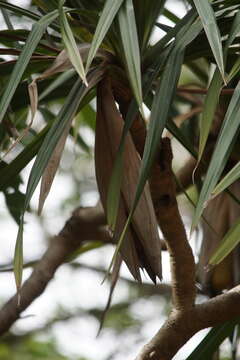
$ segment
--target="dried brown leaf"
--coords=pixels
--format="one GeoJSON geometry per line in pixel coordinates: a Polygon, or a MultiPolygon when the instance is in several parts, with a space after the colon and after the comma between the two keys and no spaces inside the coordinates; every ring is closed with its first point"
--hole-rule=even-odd
{"type": "MultiPolygon", "coordinates": [[[[157,275],[161,279],[161,247],[158,233],[158,229],[148,184],[147,184],[141,197],[128,232],[124,240],[120,250],[122,256],[134,277],[139,280],[139,268],[145,268],[152,280],[155,281],[157,275]]],[[[111,175],[114,161],[120,141],[123,127],[123,120],[116,106],[110,84],[106,80],[99,85],[98,91],[96,135],[95,155],[96,173],[98,185],[103,206],[106,212],[106,201],[109,182],[111,175]]],[[[130,134],[128,134],[125,143],[123,175],[119,208],[116,230],[114,236],[117,242],[122,231],[128,215],[132,206],[136,189],[136,185],[139,174],[140,166],[140,159],[133,142],[130,134]]]]}
{"type": "Polygon", "coordinates": [[[49,193],[56,173],[59,166],[60,161],[66,140],[71,126],[72,120],[73,119],[71,119],[65,129],[56,147],[53,152],[46,168],[42,176],[40,191],[39,199],[38,212],[39,216],[41,214],[45,201],[49,193]]]}

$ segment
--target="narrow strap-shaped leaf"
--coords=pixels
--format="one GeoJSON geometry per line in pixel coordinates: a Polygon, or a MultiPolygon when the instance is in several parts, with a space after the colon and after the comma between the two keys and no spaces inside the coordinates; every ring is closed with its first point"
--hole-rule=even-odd
{"type": "MultiPolygon", "coordinates": [[[[199,150],[198,163],[201,159],[206,143],[210,130],[214,116],[215,111],[217,106],[222,85],[222,78],[218,67],[215,71],[208,90],[205,100],[204,104],[204,108],[201,120],[199,150]]],[[[226,62],[228,50],[233,41],[240,30],[240,11],[235,17],[234,21],[230,30],[228,38],[225,45],[223,54],[224,62],[226,62]]],[[[230,75],[227,78],[228,82],[230,79],[230,75]]]]}
{"type": "Polygon", "coordinates": [[[115,250],[108,272],[110,272],[126,234],[129,225],[132,220],[133,215],[147,180],[155,155],[160,139],[161,135],[166,123],[170,106],[176,87],[178,79],[180,75],[181,67],[183,59],[183,51],[173,51],[169,57],[168,61],[168,65],[163,73],[162,78],[154,99],[151,114],[149,128],[145,144],[144,152],[142,161],[138,183],[136,189],[136,193],[130,213],[126,223],[115,250]]]}
{"type": "Polygon", "coordinates": [[[239,10],[235,17],[233,23],[228,37],[226,43],[225,48],[228,49],[228,48],[233,42],[235,38],[238,34],[240,31],[240,12],[239,10]]]}
{"type": "Polygon", "coordinates": [[[183,27],[187,25],[195,19],[196,17],[194,10],[192,9],[180,20],[177,23],[171,30],[166,33],[166,35],[161,38],[158,42],[148,49],[147,48],[146,54],[142,54],[146,59],[146,63],[152,62],[154,61],[152,60],[157,58],[157,54],[159,54],[167,43],[178,34],[178,33],[183,27]]]}
{"type": "Polygon", "coordinates": [[[67,70],[61,74],[55,79],[51,82],[51,83],[39,96],[39,101],[41,101],[43,99],[53,91],[59,87],[63,86],[62,85],[76,74],[73,68],[69,70],[67,70]]]}
{"type": "Polygon", "coordinates": [[[45,138],[32,168],[31,171],[28,182],[23,212],[20,223],[16,242],[14,260],[14,269],[16,285],[18,291],[21,285],[22,275],[23,253],[23,240],[24,214],[29,204],[34,191],[41,177],[51,155],[59,139],[67,121],[68,121],[69,117],[73,115],[76,110],[82,95],[84,92],[85,86],[80,84],[80,79],[75,85],[68,97],[68,98],[50,130],[45,138]],[[80,96],[78,95],[80,90],[80,96]]]}
{"type": "Polygon", "coordinates": [[[86,85],[87,87],[87,84],[85,72],[82,59],[75,40],[70,26],[69,26],[65,12],[63,10],[63,3],[66,1],[64,0],[59,2],[59,18],[61,27],[62,39],[70,60],[73,66],[79,75],[80,77],[86,85]]]}
{"type": "Polygon", "coordinates": [[[43,173],[41,183],[39,199],[38,212],[38,214],[41,214],[44,204],[49,193],[56,173],[60,162],[62,153],[64,149],[64,148],[70,128],[71,128],[72,119],[70,116],[69,121],[66,125],[56,146],[52,153],[48,163],[43,173]]]}
{"type": "Polygon", "coordinates": [[[133,92],[140,109],[142,108],[142,96],[141,73],[140,54],[138,38],[136,23],[133,4],[131,0],[126,0],[119,12],[118,16],[121,38],[124,50],[124,55],[126,60],[129,77],[133,92]]]}
{"type": "Polygon", "coordinates": [[[33,12],[9,3],[4,0],[0,0],[0,6],[1,8],[9,10],[16,14],[24,15],[25,16],[34,20],[36,20],[38,21],[41,17],[33,12]]]}
{"type": "Polygon", "coordinates": [[[238,58],[234,64],[232,68],[227,77],[227,82],[229,82],[239,73],[240,69],[240,58],[238,58]]]}
{"type": "Polygon", "coordinates": [[[6,25],[9,30],[14,30],[12,23],[9,17],[8,13],[5,9],[1,8],[1,12],[4,19],[6,25]]]}
{"type": "Polygon", "coordinates": [[[216,21],[215,15],[210,3],[209,4],[209,0],[193,0],[204,28],[207,37],[214,56],[220,72],[223,78],[224,79],[225,79],[224,74],[224,68],[223,53],[222,46],[221,37],[216,21]]]}
{"type": "Polygon", "coordinates": [[[41,20],[33,25],[32,30],[27,40],[21,55],[20,55],[12,73],[6,88],[1,98],[0,103],[0,123],[4,117],[11,100],[16,89],[28,64],[33,52],[38,44],[43,34],[50,23],[57,18],[59,12],[55,11],[48,14],[41,18],[41,20]]]}
{"type": "MultiPolygon", "coordinates": [[[[18,294],[19,296],[19,292],[22,280],[23,259],[23,219],[21,219],[21,220],[18,231],[16,243],[15,247],[14,260],[14,273],[16,286],[18,294]]],[[[20,302],[20,298],[18,295],[18,303],[20,302]]]]}
{"type": "MultiPolygon", "coordinates": [[[[109,269],[110,269],[123,240],[135,209],[148,176],[151,165],[148,161],[153,161],[155,152],[160,140],[161,134],[166,123],[170,104],[180,71],[183,58],[183,50],[194,37],[196,37],[202,28],[200,21],[191,25],[192,21],[192,17],[189,17],[187,22],[179,33],[177,45],[174,51],[173,45],[167,53],[170,57],[164,56],[162,57],[160,63],[156,63],[156,68],[162,67],[163,63],[166,61],[167,65],[164,71],[159,88],[155,96],[155,101],[153,104],[148,135],[148,140],[150,144],[148,147],[148,152],[152,145],[149,137],[155,137],[154,142],[154,148],[152,152],[146,154],[146,144],[145,147],[145,164],[141,171],[136,196],[133,207],[125,227],[121,236],[109,269]],[[155,128],[153,125],[153,117],[155,122],[155,128]],[[152,128],[151,133],[150,132],[151,126],[152,128]]],[[[108,197],[108,202],[109,206],[108,217],[109,224],[114,225],[116,221],[120,191],[120,182],[116,180],[121,176],[122,170],[122,161],[121,157],[124,149],[126,135],[130,128],[133,120],[137,113],[137,107],[135,102],[132,102],[126,118],[121,140],[113,171],[112,179],[110,182],[110,187],[108,197]]],[[[144,82],[144,95],[146,96],[150,88],[150,85],[154,79],[153,75],[144,82]]]]}
{"type": "Polygon", "coordinates": [[[211,359],[213,354],[217,350],[219,346],[232,332],[236,324],[240,323],[240,318],[225,323],[216,327],[212,328],[200,343],[194,350],[187,358],[186,360],[196,360],[211,359]]]}
{"type": "Polygon", "coordinates": [[[240,241],[239,230],[240,232],[240,218],[239,218],[226,234],[222,240],[220,244],[210,259],[209,262],[210,265],[216,265],[220,263],[238,244],[240,241]]]}
{"type": "Polygon", "coordinates": [[[216,196],[227,188],[234,182],[238,179],[240,178],[240,162],[238,162],[224,177],[215,188],[212,193],[212,196],[216,196]]]}
{"type": "Polygon", "coordinates": [[[150,170],[153,163],[156,151],[158,147],[162,132],[165,126],[167,119],[172,99],[174,94],[176,90],[176,86],[179,78],[182,64],[183,60],[183,51],[173,51],[168,60],[167,66],[164,72],[158,89],[154,98],[150,119],[149,129],[147,135],[142,162],[138,185],[136,191],[136,195],[133,208],[135,207],[140,197],[145,184],[149,175],[150,170]]]}
{"type": "Polygon", "coordinates": [[[196,211],[193,218],[192,226],[192,230],[197,224],[202,214],[204,207],[210,196],[225,166],[232,148],[233,140],[237,134],[239,128],[240,106],[240,82],[239,82],[234,92],[226,114],[224,120],[211,161],[209,165],[207,173],[202,187],[197,206],[196,211]]]}
{"type": "Polygon", "coordinates": [[[212,123],[214,116],[215,111],[218,103],[222,85],[222,77],[218,68],[216,68],[212,79],[205,99],[203,112],[201,117],[200,132],[199,149],[198,158],[198,162],[201,160],[205,147],[209,133],[212,123]]]}
{"type": "Polygon", "coordinates": [[[91,47],[89,51],[88,57],[86,65],[86,73],[87,73],[89,69],[93,59],[106,34],[112,23],[117,13],[123,2],[123,0],[107,0],[105,3],[104,7],[97,26],[92,42],[91,47]]]}

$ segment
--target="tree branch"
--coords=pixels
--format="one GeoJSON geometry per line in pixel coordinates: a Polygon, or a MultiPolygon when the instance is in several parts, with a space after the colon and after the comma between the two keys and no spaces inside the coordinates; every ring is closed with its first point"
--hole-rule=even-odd
{"type": "Polygon", "coordinates": [[[4,334],[20,316],[20,315],[36,298],[42,294],[50,280],[52,279],[58,267],[68,259],[69,255],[79,248],[85,242],[95,240],[97,239],[106,243],[111,242],[110,237],[104,226],[106,222],[103,212],[98,206],[94,208],[80,208],[74,211],[72,217],[68,220],[63,228],[58,235],[53,238],[47,250],[41,259],[35,267],[30,277],[25,282],[20,290],[21,300],[20,305],[17,304],[17,295],[13,296],[2,308],[0,311],[0,335],[4,334]]]}
{"type": "Polygon", "coordinates": [[[195,279],[195,263],[191,248],[188,242],[185,229],[179,212],[176,197],[175,181],[171,167],[172,157],[172,153],[169,139],[167,138],[162,140],[161,148],[157,158],[157,164],[153,167],[150,181],[150,185],[154,206],[157,218],[165,239],[170,256],[173,294],[173,302],[176,310],[183,310],[193,306],[194,304],[196,294],[195,279]]]}
{"type": "Polygon", "coordinates": [[[136,360],[170,360],[185,343],[196,333],[202,329],[218,325],[226,321],[231,320],[240,315],[240,309],[239,305],[240,297],[240,286],[237,286],[230,291],[224,294],[211,299],[204,303],[195,306],[185,311],[177,311],[173,312],[165,323],[149,343],[145,345],[139,355],[137,356],[136,360]]]}

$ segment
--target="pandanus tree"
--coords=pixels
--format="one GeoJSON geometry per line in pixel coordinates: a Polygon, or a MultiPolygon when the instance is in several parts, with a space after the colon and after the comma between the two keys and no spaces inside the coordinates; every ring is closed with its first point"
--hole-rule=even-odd
{"type": "Polygon", "coordinates": [[[171,265],[172,310],[166,322],[138,355],[137,360],[171,359],[190,337],[203,328],[214,327],[188,359],[211,358],[223,340],[232,334],[239,321],[240,278],[239,247],[240,217],[239,198],[239,138],[240,112],[239,63],[240,5],[238,0],[203,0],[183,1],[187,10],[182,17],[168,10],[168,2],[156,0],[137,1],[133,0],[84,0],[48,1],[34,0],[31,11],[0,0],[0,5],[8,30],[0,30],[1,55],[16,55],[16,59],[0,61],[1,87],[0,112],[1,149],[0,186],[11,214],[19,225],[14,258],[14,268],[17,290],[17,295],[8,301],[0,311],[0,333],[5,333],[34,299],[42,293],[58,267],[74,256],[82,245],[94,240],[115,245],[115,252],[107,274],[112,273],[112,293],[123,260],[136,281],[141,282],[141,271],[145,270],[153,282],[157,283],[162,279],[161,250],[169,252],[171,265]],[[95,168],[101,203],[96,208],[81,208],[74,211],[73,215],[53,241],[27,281],[22,285],[24,235],[24,213],[29,210],[30,200],[40,180],[39,214],[42,209],[53,182],[68,137],[74,136],[79,147],[86,149],[87,145],[77,130],[74,121],[78,114],[84,114],[87,123],[95,111],[96,120],[95,133],[95,168]],[[194,207],[191,233],[200,225],[203,230],[202,243],[196,265],[177,203],[177,194],[184,194],[194,207]],[[176,139],[190,154],[189,160],[175,173],[172,169],[171,138],[176,139]],[[24,195],[19,189],[22,169],[35,158],[24,195]],[[31,30],[14,29],[11,21],[12,15],[21,16],[32,24],[31,30]],[[10,162],[5,160],[5,154],[14,150],[19,143],[22,147],[19,154],[10,162]],[[208,295],[210,299],[196,305],[197,292],[208,295]],[[48,108],[51,103],[62,104],[56,115],[48,108]],[[41,114],[44,124],[40,129],[37,125],[36,113],[41,114]],[[192,201],[188,189],[193,187],[198,195],[192,201]],[[164,18],[172,22],[173,26],[165,25],[164,18]],[[156,29],[161,29],[161,36],[154,35],[156,29]],[[164,239],[160,240],[158,227],[164,239]]]}

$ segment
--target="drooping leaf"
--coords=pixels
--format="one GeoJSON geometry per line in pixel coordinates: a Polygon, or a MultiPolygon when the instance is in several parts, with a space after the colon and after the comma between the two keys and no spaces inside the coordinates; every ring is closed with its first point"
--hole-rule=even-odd
{"type": "Polygon", "coordinates": [[[209,1],[207,0],[193,0],[201,20],[207,37],[213,53],[220,72],[224,80],[225,78],[224,68],[223,53],[222,46],[221,37],[216,21],[215,15],[212,7],[209,1]]]}
{"type": "MultiPolygon", "coordinates": [[[[14,272],[16,287],[19,295],[19,291],[21,286],[22,279],[23,263],[23,220],[21,219],[18,231],[16,243],[15,247],[14,258],[14,263],[13,261],[14,267],[14,272]]],[[[18,303],[20,302],[20,298],[18,295],[18,303]]]]}
{"type": "Polygon", "coordinates": [[[96,70],[96,72],[92,74],[88,89],[86,89],[85,85],[81,84],[80,80],[76,82],[65,103],[55,120],[51,128],[48,132],[43,142],[33,166],[28,180],[25,201],[17,238],[15,255],[17,260],[14,260],[14,270],[16,273],[16,284],[19,289],[22,277],[22,259],[19,254],[22,253],[23,230],[24,214],[29,204],[33,194],[56,146],[64,130],[69,122],[73,117],[78,108],[80,102],[88,91],[102,78],[102,70],[96,70]]]}

